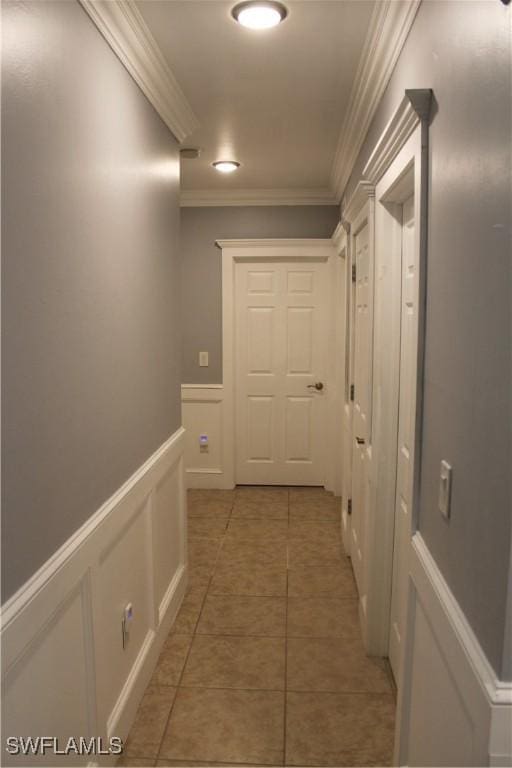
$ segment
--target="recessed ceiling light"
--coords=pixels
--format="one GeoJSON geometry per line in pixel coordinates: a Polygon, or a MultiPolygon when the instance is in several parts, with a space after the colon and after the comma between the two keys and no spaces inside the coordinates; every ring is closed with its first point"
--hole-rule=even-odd
{"type": "Polygon", "coordinates": [[[281,2],[277,2],[273,0],[247,0],[249,1],[239,3],[233,7],[232,12],[233,18],[242,25],[251,29],[267,29],[276,26],[286,18],[288,12],[285,6],[281,2]]]}
{"type": "Polygon", "coordinates": [[[214,168],[220,172],[225,173],[231,173],[235,171],[240,167],[240,163],[233,161],[217,161],[212,164],[214,168]]]}

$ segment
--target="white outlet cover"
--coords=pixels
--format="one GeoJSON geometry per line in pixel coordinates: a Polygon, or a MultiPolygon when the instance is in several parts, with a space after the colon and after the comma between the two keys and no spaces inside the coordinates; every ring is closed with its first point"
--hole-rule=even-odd
{"type": "Polygon", "coordinates": [[[452,474],[452,468],[450,464],[442,459],[440,467],[439,498],[438,506],[442,516],[447,520],[450,518],[452,474]]]}
{"type": "Polygon", "coordinates": [[[199,354],[199,366],[202,367],[208,367],[209,365],[209,355],[207,351],[200,351],[199,354]]]}

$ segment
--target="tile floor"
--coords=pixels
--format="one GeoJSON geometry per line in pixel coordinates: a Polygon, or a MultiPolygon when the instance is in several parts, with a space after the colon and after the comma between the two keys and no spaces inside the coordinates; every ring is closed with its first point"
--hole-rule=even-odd
{"type": "Polygon", "coordinates": [[[339,530],[339,508],[333,496],[320,489],[240,487],[233,491],[189,491],[188,518],[190,580],[186,597],[144,697],[119,765],[130,766],[248,765],[283,766],[390,766],[393,742],[395,699],[387,661],[366,658],[360,637],[355,586],[349,560],[343,555],[339,530]]]}

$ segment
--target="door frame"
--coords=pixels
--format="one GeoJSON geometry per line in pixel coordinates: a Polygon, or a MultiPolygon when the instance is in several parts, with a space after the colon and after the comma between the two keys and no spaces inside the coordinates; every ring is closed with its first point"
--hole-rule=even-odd
{"type": "MultiPolygon", "coordinates": [[[[224,488],[232,488],[236,486],[235,463],[236,429],[235,416],[235,377],[236,357],[234,323],[235,319],[235,271],[237,262],[260,262],[264,261],[283,262],[293,261],[316,262],[327,262],[336,255],[331,239],[286,239],[220,239],[215,242],[222,251],[222,365],[224,400],[222,406],[222,452],[225,470],[224,488]]],[[[328,307],[327,314],[329,325],[332,321],[332,308],[328,307]]]]}
{"type": "MultiPolygon", "coordinates": [[[[348,237],[348,262],[347,266],[350,289],[347,293],[348,307],[347,316],[349,324],[348,338],[350,346],[348,359],[349,367],[348,383],[349,387],[349,400],[345,405],[346,413],[345,423],[347,430],[345,444],[346,453],[345,466],[351,468],[346,480],[347,498],[344,502],[347,521],[346,531],[349,537],[349,544],[344,546],[349,553],[353,552],[352,522],[348,512],[348,500],[353,498],[353,481],[352,452],[354,436],[353,431],[353,417],[354,405],[350,395],[350,387],[354,384],[355,304],[355,293],[353,289],[352,270],[355,266],[355,239],[364,226],[368,226],[369,293],[370,330],[371,336],[369,343],[369,371],[372,372],[373,358],[373,316],[374,272],[374,185],[366,180],[360,180],[343,210],[343,219],[349,232],[348,237]]],[[[372,449],[372,414],[373,410],[372,389],[370,385],[369,402],[368,440],[364,450],[368,471],[365,478],[365,483],[371,483],[372,449]]],[[[359,614],[364,643],[367,644],[366,634],[367,620],[367,578],[365,573],[363,577],[363,588],[359,596],[359,614]]]]}
{"type": "MultiPolygon", "coordinates": [[[[363,170],[363,176],[344,210],[344,217],[351,223],[350,254],[353,259],[353,236],[365,195],[375,193],[374,211],[370,214],[375,226],[373,263],[374,287],[371,442],[369,453],[371,461],[371,490],[367,530],[365,611],[360,610],[363,638],[369,655],[387,656],[389,645],[389,625],[393,558],[398,412],[398,383],[401,279],[401,225],[397,227],[392,216],[385,216],[385,203],[401,193],[400,184],[412,168],[414,173],[415,214],[417,225],[415,244],[418,268],[418,307],[415,427],[412,505],[411,509],[412,535],[417,526],[418,511],[425,325],[428,181],[428,131],[433,94],[430,89],[406,90],[401,101],[377,142],[363,170]],[[384,349],[383,328],[389,317],[390,305],[393,311],[390,339],[385,339],[388,346],[384,349]],[[389,365],[389,343],[394,344],[393,365],[389,365]],[[389,272],[390,264],[400,267],[394,275],[389,272]],[[400,247],[400,261],[392,259],[400,247]]],[[[402,664],[406,664],[408,628],[411,619],[407,613],[402,664]]]]}

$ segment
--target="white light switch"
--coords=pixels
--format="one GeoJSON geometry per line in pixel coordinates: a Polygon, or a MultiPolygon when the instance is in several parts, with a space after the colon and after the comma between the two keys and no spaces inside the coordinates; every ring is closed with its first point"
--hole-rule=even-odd
{"type": "Polygon", "coordinates": [[[208,352],[206,351],[200,351],[199,354],[199,366],[202,367],[208,367],[209,363],[208,356],[208,352]]]}
{"type": "Polygon", "coordinates": [[[450,516],[451,488],[452,480],[452,468],[446,461],[442,460],[440,470],[439,501],[439,509],[443,517],[448,520],[450,516]]]}

